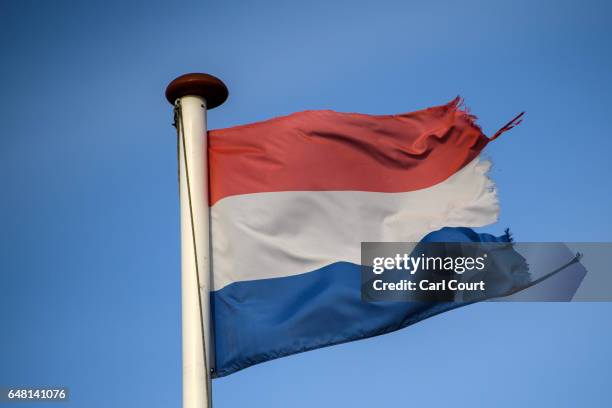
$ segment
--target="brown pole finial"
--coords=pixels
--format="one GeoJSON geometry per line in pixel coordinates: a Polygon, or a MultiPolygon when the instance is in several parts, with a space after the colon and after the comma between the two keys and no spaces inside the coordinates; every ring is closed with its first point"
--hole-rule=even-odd
{"type": "Polygon", "coordinates": [[[171,82],[167,87],[165,93],[167,99],[173,106],[177,99],[188,95],[201,96],[206,100],[206,109],[212,109],[224,103],[227,98],[229,93],[227,87],[221,80],[214,76],[208,74],[198,73],[190,73],[178,77],[171,82]]]}

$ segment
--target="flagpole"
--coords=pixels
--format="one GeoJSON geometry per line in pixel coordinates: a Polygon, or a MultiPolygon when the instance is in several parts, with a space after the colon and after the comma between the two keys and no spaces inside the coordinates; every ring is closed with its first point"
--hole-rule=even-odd
{"type": "Polygon", "coordinates": [[[228,96],[227,88],[219,78],[205,74],[185,74],[173,80],[166,89],[166,98],[175,108],[175,125],[177,129],[178,145],[181,242],[182,343],[183,391],[183,408],[200,408],[212,406],[212,393],[211,372],[214,367],[214,352],[210,310],[210,291],[212,286],[210,262],[210,214],[208,200],[208,176],[206,111],[222,104],[228,96]]]}

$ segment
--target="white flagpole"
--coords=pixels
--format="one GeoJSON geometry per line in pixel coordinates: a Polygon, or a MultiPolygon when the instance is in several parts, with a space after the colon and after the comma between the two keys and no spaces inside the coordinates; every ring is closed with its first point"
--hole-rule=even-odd
{"type": "Polygon", "coordinates": [[[212,285],[210,262],[210,226],[209,222],[207,142],[206,111],[223,103],[228,95],[227,87],[218,79],[206,74],[188,74],[177,78],[169,84],[166,90],[166,97],[175,107],[175,125],[177,127],[178,143],[181,241],[181,249],[182,333],[183,385],[183,408],[203,408],[212,406],[212,393],[211,372],[214,367],[214,353],[209,296],[212,285]]]}

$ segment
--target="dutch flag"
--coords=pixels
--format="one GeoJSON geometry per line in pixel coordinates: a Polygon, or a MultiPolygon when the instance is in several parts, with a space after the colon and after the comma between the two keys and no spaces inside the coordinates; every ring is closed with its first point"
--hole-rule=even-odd
{"type": "Polygon", "coordinates": [[[487,176],[490,164],[478,156],[490,141],[520,122],[520,115],[490,138],[486,137],[458,98],[447,104],[406,114],[379,116],[328,111],[306,111],[258,123],[209,132],[209,158],[212,269],[213,273],[211,299],[215,354],[213,376],[220,377],[263,361],[321,347],[369,337],[393,331],[453,307],[447,304],[396,302],[368,303],[360,301],[360,242],[418,242],[422,240],[455,241],[506,240],[472,232],[469,228],[493,224],[498,218],[499,206],[493,182],[487,176]]]}

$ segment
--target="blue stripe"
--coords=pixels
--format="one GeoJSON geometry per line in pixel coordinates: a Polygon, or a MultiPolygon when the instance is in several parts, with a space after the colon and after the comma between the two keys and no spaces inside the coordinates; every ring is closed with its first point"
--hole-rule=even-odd
{"type": "MultiPolygon", "coordinates": [[[[337,262],[315,271],[288,277],[238,282],[229,285],[218,291],[211,293],[215,339],[215,370],[212,377],[221,377],[258,363],[293,354],[318,348],[379,335],[397,330],[439,313],[462,305],[457,303],[361,302],[361,266],[346,262],[337,262]]],[[[498,238],[488,234],[478,234],[467,228],[445,228],[427,236],[423,241],[432,242],[508,242],[509,235],[498,238]]]]}

